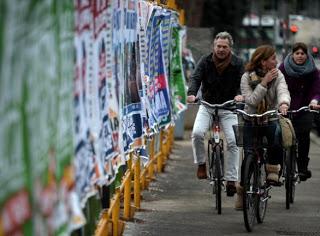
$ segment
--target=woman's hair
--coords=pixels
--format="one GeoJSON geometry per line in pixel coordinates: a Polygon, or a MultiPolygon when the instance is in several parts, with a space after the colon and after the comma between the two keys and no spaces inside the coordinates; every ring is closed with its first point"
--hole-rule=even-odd
{"type": "Polygon", "coordinates": [[[276,52],[274,47],[273,47],[270,45],[263,45],[256,48],[256,49],[252,55],[250,60],[246,67],[245,66],[246,71],[253,71],[258,68],[261,68],[261,63],[263,60],[267,60],[270,57],[276,52]]]}
{"type": "Polygon", "coordinates": [[[292,53],[293,53],[300,49],[306,54],[308,54],[308,48],[306,44],[302,42],[299,42],[295,43],[292,47],[292,53]]]}

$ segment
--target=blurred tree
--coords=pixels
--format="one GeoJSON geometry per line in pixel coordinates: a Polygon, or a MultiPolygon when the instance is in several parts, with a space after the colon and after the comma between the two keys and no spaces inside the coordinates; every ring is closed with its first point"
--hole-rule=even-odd
{"type": "Polygon", "coordinates": [[[202,17],[203,9],[203,5],[206,0],[175,0],[179,7],[180,6],[185,9],[186,22],[187,26],[192,27],[199,27],[202,25],[200,25],[202,17]]]}
{"type": "Polygon", "coordinates": [[[233,36],[235,43],[235,48],[237,48],[237,42],[239,38],[239,30],[242,24],[242,20],[245,15],[249,12],[249,0],[233,0],[229,1],[213,0],[205,0],[203,8],[203,13],[201,23],[201,27],[213,27],[214,29],[213,35],[221,31],[227,31],[233,36]]]}

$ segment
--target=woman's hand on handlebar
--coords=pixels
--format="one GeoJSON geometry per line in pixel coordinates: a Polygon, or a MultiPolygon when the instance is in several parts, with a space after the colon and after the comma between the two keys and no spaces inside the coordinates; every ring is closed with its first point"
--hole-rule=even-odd
{"type": "Polygon", "coordinates": [[[288,108],[289,108],[288,104],[284,103],[282,103],[279,107],[279,111],[280,111],[282,115],[287,115],[288,108]]]}
{"type": "Polygon", "coordinates": [[[239,102],[245,101],[244,100],[244,96],[240,95],[238,95],[234,97],[234,101],[239,102]]]}
{"type": "Polygon", "coordinates": [[[320,109],[320,105],[318,105],[318,101],[316,100],[312,100],[309,105],[310,109],[317,110],[319,110],[320,109]]]}

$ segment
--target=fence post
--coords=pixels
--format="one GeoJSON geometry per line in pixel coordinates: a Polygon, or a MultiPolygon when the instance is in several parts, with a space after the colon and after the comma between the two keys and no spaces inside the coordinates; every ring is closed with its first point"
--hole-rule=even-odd
{"type": "Polygon", "coordinates": [[[154,137],[152,137],[151,141],[149,143],[149,156],[150,160],[149,161],[150,163],[148,169],[148,177],[150,181],[154,179],[154,154],[155,156],[154,150],[154,146],[155,140],[154,142],[154,137]]]}
{"type": "Polygon", "coordinates": [[[160,141],[160,148],[159,148],[160,150],[157,156],[157,169],[159,173],[163,171],[163,137],[164,137],[163,133],[163,129],[161,129],[160,134],[159,141],[160,139],[159,143],[160,141]]]}
{"type": "Polygon", "coordinates": [[[129,219],[131,218],[131,187],[132,169],[132,152],[129,153],[129,158],[127,162],[127,173],[123,181],[125,181],[124,184],[124,219],[128,220],[129,219]]]}
{"type": "Polygon", "coordinates": [[[141,171],[140,162],[140,157],[137,157],[135,163],[134,168],[135,166],[134,175],[134,202],[136,209],[140,209],[140,190],[140,175],[141,171]]]}

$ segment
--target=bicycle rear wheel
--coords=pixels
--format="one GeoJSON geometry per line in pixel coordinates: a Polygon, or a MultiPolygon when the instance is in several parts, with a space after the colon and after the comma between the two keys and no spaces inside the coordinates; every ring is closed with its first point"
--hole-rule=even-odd
{"type": "Polygon", "coordinates": [[[258,201],[257,189],[258,175],[258,167],[254,157],[251,153],[250,155],[246,155],[244,161],[243,160],[244,169],[243,174],[244,172],[243,181],[243,187],[244,191],[243,198],[243,214],[244,218],[245,226],[248,232],[251,232],[253,228],[256,221],[256,217],[258,201]]]}
{"type": "Polygon", "coordinates": [[[216,208],[218,212],[218,214],[221,214],[222,209],[221,197],[222,193],[222,164],[221,159],[223,154],[222,154],[220,146],[216,146],[216,147],[213,153],[214,159],[215,173],[215,177],[214,186],[216,193],[216,208]]]}

